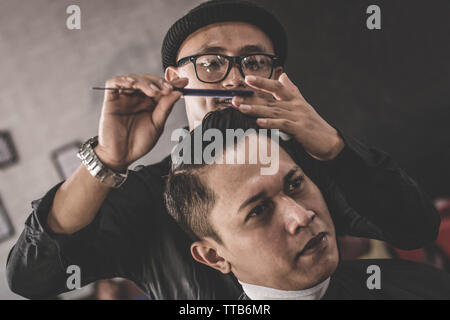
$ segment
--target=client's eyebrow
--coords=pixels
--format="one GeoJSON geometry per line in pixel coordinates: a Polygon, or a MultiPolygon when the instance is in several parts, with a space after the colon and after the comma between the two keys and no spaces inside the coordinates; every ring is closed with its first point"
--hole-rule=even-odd
{"type": "MultiPolygon", "coordinates": [[[[264,191],[260,191],[260,192],[244,201],[239,208],[238,211],[240,211],[244,208],[262,198],[266,197],[266,192],[264,191]]],[[[283,181],[284,185],[288,184],[290,179],[294,176],[296,172],[298,172],[300,168],[297,166],[295,166],[291,169],[290,169],[288,173],[283,177],[283,181]]]]}
{"type": "Polygon", "coordinates": [[[297,171],[299,171],[300,168],[298,166],[294,166],[284,177],[283,179],[284,185],[286,185],[288,184],[290,179],[294,176],[297,171]]]}
{"type": "MultiPolygon", "coordinates": [[[[266,53],[268,52],[266,48],[261,45],[255,44],[253,45],[248,45],[241,47],[238,51],[240,55],[242,55],[254,53],[266,53]]],[[[226,48],[219,46],[210,46],[206,45],[206,46],[201,47],[198,54],[220,53],[227,51],[227,48],[226,48]]]]}
{"type": "Polygon", "coordinates": [[[264,191],[262,191],[257,194],[253,196],[248,199],[243,203],[241,205],[238,210],[239,211],[240,211],[244,208],[260,199],[265,197],[266,196],[266,192],[264,191]]]}

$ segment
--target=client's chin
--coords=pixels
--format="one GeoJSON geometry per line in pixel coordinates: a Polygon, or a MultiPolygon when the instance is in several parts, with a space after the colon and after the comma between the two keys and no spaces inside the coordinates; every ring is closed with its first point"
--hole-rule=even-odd
{"type": "Polygon", "coordinates": [[[323,239],[311,249],[307,250],[296,256],[296,260],[295,263],[297,268],[300,268],[311,276],[311,287],[325,280],[332,275],[338,266],[339,258],[336,240],[327,233],[323,239]]]}

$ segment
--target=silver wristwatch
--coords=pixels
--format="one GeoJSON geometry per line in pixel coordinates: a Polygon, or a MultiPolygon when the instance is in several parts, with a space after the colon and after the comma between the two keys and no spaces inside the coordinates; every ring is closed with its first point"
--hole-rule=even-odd
{"type": "Polygon", "coordinates": [[[115,188],[119,188],[125,181],[128,174],[128,170],[125,174],[113,171],[102,163],[95,153],[93,149],[97,146],[98,142],[98,135],[89,139],[81,145],[77,156],[81,159],[83,163],[91,174],[93,176],[99,180],[103,183],[111,187],[115,188]]]}

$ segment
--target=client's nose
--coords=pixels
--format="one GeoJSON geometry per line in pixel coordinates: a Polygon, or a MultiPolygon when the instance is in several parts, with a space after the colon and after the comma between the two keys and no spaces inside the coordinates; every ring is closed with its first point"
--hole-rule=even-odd
{"type": "Polygon", "coordinates": [[[317,214],[314,211],[307,209],[297,202],[290,197],[286,196],[282,196],[281,200],[283,204],[280,208],[281,211],[282,209],[285,226],[288,233],[294,235],[300,232],[301,228],[307,227],[313,220],[317,214]]]}

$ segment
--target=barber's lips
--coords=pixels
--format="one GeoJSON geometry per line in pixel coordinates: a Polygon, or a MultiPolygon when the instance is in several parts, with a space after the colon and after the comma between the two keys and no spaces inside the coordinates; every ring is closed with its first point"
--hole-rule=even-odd
{"type": "Polygon", "coordinates": [[[297,258],[301,256],[309,255],[320,251],[327,247],[327,235],[325,232],[321,232],[308,241],[308,242],[305,246],[300,253],[297,254],[297,258]]]}

